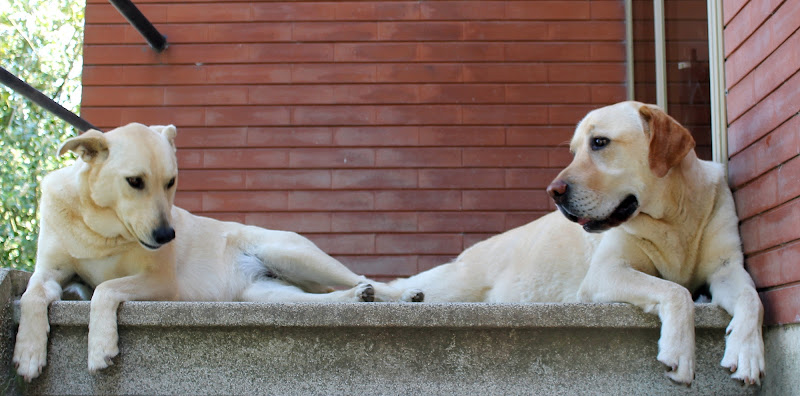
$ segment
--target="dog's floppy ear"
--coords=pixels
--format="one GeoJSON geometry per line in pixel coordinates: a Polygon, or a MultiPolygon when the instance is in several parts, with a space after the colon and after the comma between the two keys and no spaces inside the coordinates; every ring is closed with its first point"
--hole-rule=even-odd
{"type": "Polygon", "coordinates": [[[645,123],[645,133],[649,134],[650,139],[649,148],[649,166],[655,175],[660,178],[665,176],[671,168],[679,164],[684,157],[695,147],[695,141],[690,132],[662,110],[654,106],[645,105],[640,107],[639,112],[645,123]]]}
{"type": "Polygon", "coordinates": [[[174,140],[177,134],[176,127],[171,124],[166,126],[162,125],[151,125],[150,128],[160,133],[167,138],[173,149],[177,149],[176,148],[174,140]]]}
{"type": "Polygon", "coordinates": [[[108,143],[106,137],[102,132],[92,129],[77,137],[66,140],[60,147],[58,151],[59,156],[64,155],[67,151],[71,151],[75,153],[85,162],[90,163],[98,158],[105,159],[108,155],[108,143]]]}

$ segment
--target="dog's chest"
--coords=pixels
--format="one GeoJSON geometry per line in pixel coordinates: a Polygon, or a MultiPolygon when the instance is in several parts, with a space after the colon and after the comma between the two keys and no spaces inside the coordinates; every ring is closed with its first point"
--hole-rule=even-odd
{"type": "Polygon", "coordinates": [[[83,259],[79,261],[75,268],[76,273],[87,283],[94,287],[108,280],[118,278],[135,274],[141,270],[140,266],[136,265],[125,265],[125,261],[121,255],[117,255],[99,259],[83,259]]]}
{"type": "Polygon", "coordinates": [[[101,261],[120,255],[129,250],[133,246],[137,246],[129,240],[123,237],[109,238],[103,237],[93,231],[82,222],[77,223],[69,223],[67,227],[59,227],[70,231],[57,234],[63,247],[69,252],[70,256],[80,260],[97,260],[99,256],[101,261]]]}
{"type": "Polygon", "coordinates": [[[693,242],[685,236],[678,233],[660,233],[657,237],[645,238],[640,238],[638,244],[642,251],[647,255],[662,278],[686,286],[690,284],[695,271],[697,260],[697,248],[692,246],[693,242]]]}

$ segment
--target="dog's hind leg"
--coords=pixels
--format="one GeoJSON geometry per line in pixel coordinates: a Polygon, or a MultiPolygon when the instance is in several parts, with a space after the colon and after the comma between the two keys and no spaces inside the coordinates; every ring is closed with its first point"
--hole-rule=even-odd
{"type": "Polygon", "coordinates": [[[296,286],[285,283],[279,280],[261,280],[252,284],[244,290],[241,296],[241,301],[254,302],[370,302],[374,301],[374,290],[372,285],[367,283],[361,283],[350,289],[334,291],[327,293],[308,293],[296,286]]]}
{"type": "Polygon", "coordinates": [[[430,302],[481,302],[486,300],[486,296],[491,287],[486,279],[476,276],[463,260],[443,264],[408,278],[400,278],[392,281],[388,284],[396,289],[421,290],[425,292],[425,301],[430,302]]]}
{"type": "Polygon", "coordinates": [[[63,287],[61,298],[62,300],[83,301],[90,301],[94,290],[78,277],[76,276],[63,287]]]}
{"type": "Polygon", "coordinates": [[[403,291],[382,283],[373,281],[354,273],[340,262],[324,252],[307,239],[295,233],[270,231],[279,234],[281,243],[274,243],[274,233],[273,239],[270,243],[255,245],[258,247],[249,249],[248,254],[257,258],[277,277],[290,283],[302,286],[311,284],[338,287],[352,288],[364,283],[370,283],[374,288],[374,297],[376,301],[421,301],[423,295],[419,290],[403,291]]]}
{"type": "Polygon", "coordinates": [[[312,244],[302,247],[270,244],[260,246],[244,254],[239,260],[239,265],[244,272],[257,273],[256,266],[262,266],[264,270],[270,273],[272,277],[283,279],[293,284],[313,284],[337,287],[352,287],[361,283],[368,283],[367,278],[355,274],[337,260],[327,255],[312,244]],[[250,269],[244,270],[247,266],[250,269]]]}
{"type": "Polygon", "coordinates": [[[355,285],[368,283],[374,288],[374,301],[396,301],[419,302],[423,300],[424,294],[419,290],[403,290],[395,288],[384,283],[375,281],[354,273],[340,262],[315,247],[315,249],[301,252],[292,252],[296,255],[284,255],[284,262],[293,262],[292,269],[287,272],[279,271],[278,276],[293,283],[302,284],[306,282],[313,282],[320,285],[339,287],[351,287],[355,285]],[[302,279],[294,278],[298,267],[306,271],[302,279]]]}

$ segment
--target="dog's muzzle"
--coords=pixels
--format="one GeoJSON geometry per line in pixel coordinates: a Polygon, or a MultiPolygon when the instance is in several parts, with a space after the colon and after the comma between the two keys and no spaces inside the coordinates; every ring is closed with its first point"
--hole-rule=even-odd
{"type": "Polygon", "coordinates": [[[559,209],[568,219],[581,225],[586,232],[597,233],[602,232],[614,227],[618,226],[631,218],[635,213],[639,206],[638,201],[634,195],[630,195],[623,200],[607,218],[603,219],[592,219],[580,218],[572,214],[561,205],[556,205],[559,209]]]}
{"type": "Polygon", "coordinates": [[[585,231],[593,233],[597,233],[602,232],[619,225],[630,219],[636,212],[639,207],[638,199],[633,195],[629,195],[614,209],[610,215],[602,219],[596,219],[582,218],[570,211],[569,206],[569,185],[562,180],[556,180],[548,186],[547,192],[551,197],[560,211],[569,220],[577,223],[582,226],[585,231]]]}
{"type": "Polygon", "coordinates": [[[144,247],[151,250],[156,250],[173,240],[175,237],[175,230],[171,226],[167,225],[163,225],[153,230],[151,237],[152,241],[154,241],[156,245],[139,240],[139,243],[144,247]]]}

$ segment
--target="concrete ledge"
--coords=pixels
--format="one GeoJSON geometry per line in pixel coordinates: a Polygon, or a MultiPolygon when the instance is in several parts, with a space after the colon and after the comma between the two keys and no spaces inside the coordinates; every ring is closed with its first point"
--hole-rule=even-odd
{"type": "MultiPolygon", "coordinates": [[[[660,322],[656,316],[647,314],[629,304],[497,304],[475,303],[422,304],[404,303],[252,303],[230,302],[141,302],[125,302],[120,307],[118,321],[120,326],[185,327],[270,327],[349,328],[377,327],[386,328],[460,328],[483,329],[502,328],[515,329],[538,328],[591,328],[660,329],[660,322]]],[[[49,311],[51,326],[89,326],[89,301],[59,301],[52,304],[49,311]]],[[[710,304],[696,304],[696,327],[702,329],[724,329],[731,318],[722,309],[710,304]]],[[[19,305],[17,301],[14,306],[14,320],[18,323],[19,305]]]]}
{"type": "MultiPolygon", "coordinates": [[[[451,394],[756,394],[757,388],[742,388],[718,365],[724,351],[724,330],[730,318],[719,308],[705,304],[696,305],[697,343],[697,378],[691,389],[672,384],[663,374],[664,368],[656,361],[659,320],[626,304],[429,304],[397,303],[274,304],[232,303],[125,302],[119,311],[120,354],[112,367],[92,376],[85,370],[89,302],[55,302],[50,309],[51,332],[48,364],[42,376],[29,385],[13,381],[9,393],[38,394],[397,394],[416,393],[451,394]]],[[[4,362],[9,370],[17,310],[7,302],[3,321],[10,332],[5,341],[4,362]]],[[[19,294],[27,276],[0,272],[9,297],[19,294]]]]}

